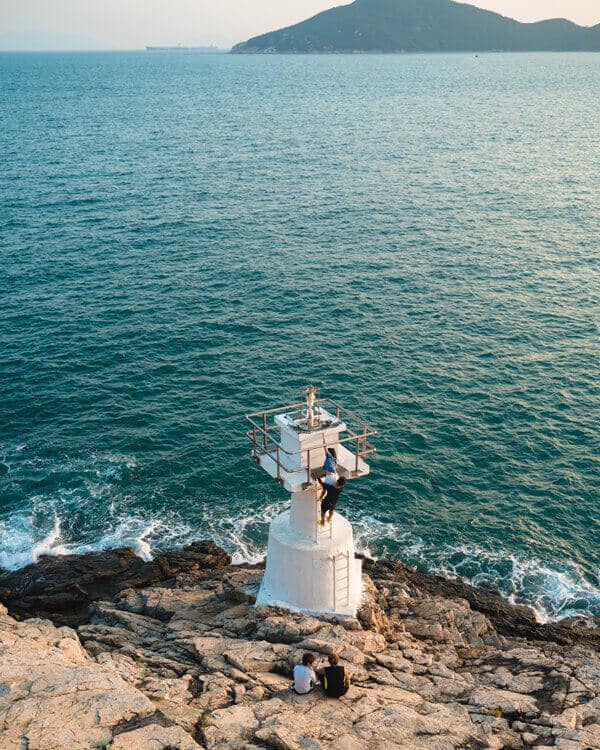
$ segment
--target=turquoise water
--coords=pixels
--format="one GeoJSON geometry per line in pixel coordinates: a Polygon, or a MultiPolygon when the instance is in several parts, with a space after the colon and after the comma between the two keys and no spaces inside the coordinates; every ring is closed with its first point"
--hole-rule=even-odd
{"type": "Polygon", "coordinates": [[[269,519],[285,505],[285,493],[247,460],[243,413],[293,399],[307,381],[366,417],[380,432],[372,476],[347,488],[343,503],[364,549],[500,588],[505,595],[531,604],[545,618],[590,611],[600,615],[600,460],[598,367],[600,350],[600,57],[586,54],[278,57],[175,54],[91,54],[0,55],[0,259],[0,567],[17,568],[39,555],[130,544],[144,555],[198,538],[214,537],[243,560],[264,553],[269,519]]]}

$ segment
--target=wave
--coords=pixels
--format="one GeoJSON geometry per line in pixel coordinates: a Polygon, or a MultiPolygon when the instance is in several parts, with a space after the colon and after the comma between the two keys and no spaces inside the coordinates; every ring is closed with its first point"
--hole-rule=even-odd
{"type": "Polygon", "coordinates": [[[0,534],[2,538],[0,549],[0,569],[15,570],[37,561],[43,554],[56,554],[60,546],[61,522],[59,517],[55,515],[53,519],[52,527],[41,537],[36,533],[32,517],[20,514],[16,514],[0,522],[0,534]]]}
{"type": "Polygon", "coordinates": [[[448,577],[461,577],[476,587],[486,586],[497,590],[513,604],[526,604],[534,610],[539,621],[543,623],[571,617],[600,617],[600,587],[591,583],[580,566],[571,562],[564,563],[562,570],[534,557],[527,558],[502,550],[493,552],[474,545],[448,546],[443,549],[438,562],[431,566],[432,571],[448,577]]]}
{"type": "Polygon", "coordinates": [[[203,520],[203,529],[207,530],[208,536],[232,555],[233,564],[255,564],[264,560],[266,553],[266,543],[269,525],[272,520],[289,506],[289,500],[267,504],[258,510],[241,517],[232,515],[228,516],[217,516],[206,514],[203,520]]]}
{"type": "MultiPolygon", "coordinates": [[[[398,533],[394,524],[383,523],[370,516],[354,521],[357,551],[374,558],[388,554],[386,543],[393,540],[396,548],[395,556],[408,564],[448,578],[460,578],[476,587],[487,587],[497,590],[510,602],[527,605],[533,609],[539,621],[543,623],[570,617],[600,617],[600,587],[591,583],[581,569],[573,563],[566,564],[560,569],[540,560],[517,555],[504,550],[490,551],[476,545],[445,545],[440,547],[411,533],[398,533]]],[[[99,540],[84,542],[65,542],[61,534],[62,519],[54,513],[48,527],[36,525],[33,515],[14,514],[0,522],[3,541],[0,546],[0,568],[14,570],[36,561],[42,555],[82,554],[119,547],[130,547],[143,559],[150,560],[159,552],[185,545],[200,537],[212,539],[231,554],[234,564],[256,564],[264,559],[269,522],[286,507],[287,503],[275,503],[242,517],[217,517],[206,514],[201,529],[169,518],[133,516],[115,518],[112,526],[99,540]]]]}
{"type": "Polygon", "coordinates": [[[600,618],[600,579],[592,582],[580,566],[568,560],[559,567],[546,561],[501,549],[490,550],[476,544],[451,544],[437,545],[409,532],[404,532],[395,524],[382,522],[370,515],[354,520],[356,543],[359,550],[372,557],[377,557],[377,552],[387,554],[388,544],[393,544],[396,556],[406,563],[448,578],[459,578],[477,588],[488,588],[496,590],[510,602],[530,606],[541,624],[571,617],[600,618]]]}
{"type": "Polygon", "coordinates": [[[132,509],[129,496],[121,488],[123,478],[138,467],[134,456],[109,453],[83,455],[79,457],[44,458],[26,455],[27,444],[3,446],[0,452],[0,462],[5,468],[1,479],[16,486],[26,486],[30,481],[47,485],[46,492],[19,497],[15,511],[5,510],[0,517],[0,569],[15,570],[36,562],[43,555],[62,555],[81,554],[119,547],[131,547],[140,558],[150,560],[159,551],[184,545],[193,539],[197,532],[188,524],[162,510],[155,513],[132,509]]]}
{"type": "Polygon", "coordinates": [[[117,517],[112,527],[96,540],[75,542],[65,541],[62,531],[63,520],[54,513],[51,520],[51,526],[48,530],[47,523],[39,523],[35,513],[14,513],[0,521],[0,569],[15,570],[36,562],[44,555],[62,556],[67,555],[78,555],[122,547],[129,547],[140,557],[147,561],[152,559],[158,551],[182,546],[194,539],[194,531],[189,525],[163,518],[135,516],[117,517]]]}
{"type": "MultiPolygon", "coordinates": [[[[138,468],[135,456],[108,453],[46,459],[28,456],[26,444],[15,445],[0,451],[0,462],[4,468],[1,481],[18,484],[21,478],[25,494],[26,479],[43,480],[49,485],[46,492],[18,497],[16,510],[6,509],[0,517],[0,569],[14,570],[35,562],[43,555],[83,554],[118,547],[131,547],[139,557],[147,560],[164,551],[182,546],[199,538],[211,538],[231,554],[234,563],[257,563],[265,557],[269,523],[289,505],[289,500],[273,502],[267,498],[253,499],[253,510],[237,513],[236,506],[199,502],[187,520],[183,520],[181,507],[171,512],[167,505],[152,511],[133,503],[126,491],[126,479],[138,468]]],[[[406,530],[400,524],[383,522],[373,515],[351,512],[357,550],[371,557],[396,557],[410,565],[451,578],[459,577],[477,587],[497,589],[508,601],[531,606],[541,623],[574,616],[600,616],[600,581],[573,562],[557,563],[499,548],[491,550],[476,544],[438,544],[406,530]]]]}

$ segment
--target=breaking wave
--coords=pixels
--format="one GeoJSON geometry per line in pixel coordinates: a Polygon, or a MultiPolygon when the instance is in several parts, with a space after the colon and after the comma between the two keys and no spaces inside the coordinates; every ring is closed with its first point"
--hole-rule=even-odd
{"type": "Polygon", "coordinates": [[[46,458],[28,455],[25,443],[12,447],[5,447],[0,453],[5,471],[2,481],[2,498],[14,496],[16,509],[5,510],[0,517],[0,569],[15,570],[35,562],[43,555],[83,554],[118,547],[130,547],[143,559],[150,560],[157,551],[183,545],[194,538],[194,528],[166,511],[151,513],[139,508],[123,488],[123,480],[138,467],[135,457],[115,454],[94,454],[73,458],[46,458]],[[43,486],[44,491],[29,495],[26,490],[35,484],[43,486]]]}
{"type": "MultiPolygon", "coordinates": [[[[77,458],[44,458],[30,454],[23,444],[2,449],[0,457],[4,468],[0,481],[6,497],[20,489],[21,497],[14,510],[7,509],[0,517],[0,569],[14,570],[35,562],[43,555],[82,554],[116,547],[130,547],[145,561],[166,550],[176,548],[201,538],[210,538],[231,553],[234,563],[256,563],[265,557],[269,523],[289,505],[289,501],[274,501],[265,497],[247,504],[244,513],[235,513],[237,507],[199,502],[184,520],[181,506],[171,511],[166,503],[150,512],[128,493],[128,481],[138,468],[137,458],[112,453],[83,455],[77,458]],[[24,495],[33,484],[41,484],[47,490],[24,495]]],[[[600,616],[600,581],[573,561],[560,565],[503,549],[490,550],[476,544],[439,544],[404,529],[400,524],[382,521],[373,515],[351,511],[357,550],[371,557],[396,557],[410,565],[451,578],[459,577],[477,587],[487,587],[497,590],[509,601],[530,606],[542,622],[577,616],[600,616]]]]}
{"type": "Polygon", "coordinates": [[[475,544],[455,544],[435,545],[412,533],[402,532],[394,523],[383,523],[369,515],[355,521],[357,549],[373,557],[389,554],[389,547],[393,546],[396,556],[406,563],[448,578],[459,578],[476,587],[498,590],[510,603],[527,605],[533,609],[539,621],[543,623],[570,617],[600,617],[600,571],[595,581],[589,581],[589,576],[577,563],[567,562],[560,568],[545,561],[500,549],[492,551],[475,544]]]}

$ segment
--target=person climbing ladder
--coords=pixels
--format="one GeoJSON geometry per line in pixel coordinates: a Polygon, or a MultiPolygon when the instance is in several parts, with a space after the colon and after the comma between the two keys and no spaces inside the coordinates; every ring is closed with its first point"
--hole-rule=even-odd
{"type": "Polygon", "coordinates": [[[339,477],[335,483],[331,484],[327,482],[327,477],[324,481],[320,478],[317,480],[324,492],[321,501],[321,517],[317,524],[324,526],[326,521],[331,524],[332,519],[338,500],[346,481],[345,477],[339,477]]]}

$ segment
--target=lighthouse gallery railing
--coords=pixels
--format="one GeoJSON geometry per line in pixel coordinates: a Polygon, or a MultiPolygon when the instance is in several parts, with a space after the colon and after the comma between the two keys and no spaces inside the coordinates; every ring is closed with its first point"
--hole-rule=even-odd
{"type": "Polygon", "coordinates": [[[270,415],[296,411],[300,413],[305,409],[305,402],[299,402],[253,413],[245,416],[253,427],[246,434],[253,446],[252,457],[258,463],[261,456],[267,455],[275,462],[277,469],[277,481],[282,483],[281,473],[283,469],[287,474],[306,473],[306,483],[312,482],[312,470],[318,467],[311,466],[311,451],[318,450],[347,443],[352,445],[355,460],[353,474],[357,475],[359,471],[359,461],[376,452],[376,448],[367,440],[377,434],[376,430],[370,429],[365,421],[330,399],[319,399],[317,410],[319,413],[321,406],[334,410],[336,418],[345,422],[348,435],[330,442],[325,442],[317,447],[288,451],[270,433],[280,430],[277,424],[267,424],[270,415]],[[294,470],[282,465],[281,458],[282,453],[289,457],[300,455],[306,454],[306,466],[294,470]]]}

